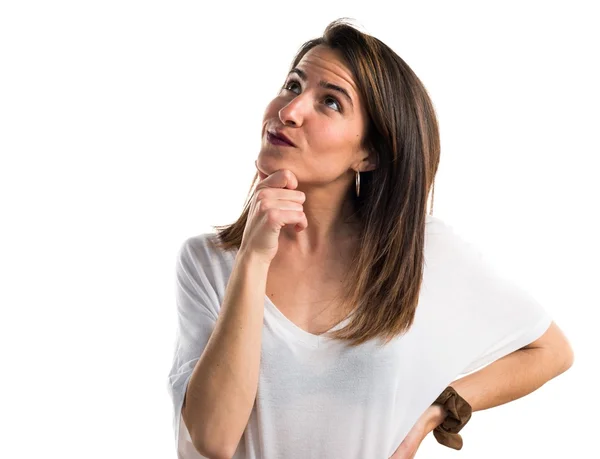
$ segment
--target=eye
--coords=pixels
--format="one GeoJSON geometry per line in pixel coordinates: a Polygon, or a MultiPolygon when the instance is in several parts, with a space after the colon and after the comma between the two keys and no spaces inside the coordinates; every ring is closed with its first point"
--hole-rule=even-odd
{"type": "Polygon", "coordinates": [[[338,101],[334,97],[330,96],[328,96],[324,99],[326,100],[330,100],[334,102],[338,107],[338,110],[336,111],[341,111],[341,106],[338,101]]]}
{"type": "MultiPolygon", "coordinates": [[[[327,95],[324,100],[330,100],[332,101],[336,104],[338,108],[334,110],[340,112],[342,111],[342,107],[338,100],[334,97],[330,95],[327,95]]],[[[290,88],[292,84],[297,84],[300,88],[301,86],[299,83],[296,79],[291,79],[286,83],[282,89],[288,90],[292,91],[291,90],[290,88]]]]}
{"type": "Polygon", "coordinates": [[[288,81],[287,84],[284,85],[283,89],[289,90],[290,85],[294,84],[298,84],[296,85],[300,86],[297,80],[291,79],[293,80],[288,81]]]}

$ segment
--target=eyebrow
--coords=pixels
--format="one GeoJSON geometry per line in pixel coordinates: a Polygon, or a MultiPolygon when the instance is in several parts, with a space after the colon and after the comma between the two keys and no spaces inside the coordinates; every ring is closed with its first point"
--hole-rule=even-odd
{"type": "MultiPolygon", "coordinates": [[[[337,85],[328,82],[324,80],[322,80],[317,84],[321,87],[332,90],[336,91],[344,95],[349,101],[350,105],[354,108],[353,102],[347,90],[337,85]]],[[[307,79],[306,73],[302,70],[298,68],[293,68],[288,74],[288,76],[293,73],[297,74],[305,82],[307,79]]]]}

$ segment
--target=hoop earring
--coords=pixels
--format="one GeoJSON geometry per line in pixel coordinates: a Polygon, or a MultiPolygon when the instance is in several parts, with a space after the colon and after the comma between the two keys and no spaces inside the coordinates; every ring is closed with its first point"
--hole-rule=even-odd
{"type": "Polygon", "coordinates": [[[358,198],[360,194],[360,172],[358,171],[356,171],[355,181],[356,189],[356,194],[358,198]]]}

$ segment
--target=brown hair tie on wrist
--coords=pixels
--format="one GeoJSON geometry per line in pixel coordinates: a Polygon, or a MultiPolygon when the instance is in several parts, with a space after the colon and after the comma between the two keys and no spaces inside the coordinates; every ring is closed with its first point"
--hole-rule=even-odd
{"type": "Polygon", "coordinates": [[[434,403],[442,405],[445,408],[447,415],[443,422],[433,430],[433,434],[438,443],[457,450],[461,449],[463,445],[462,437],[458,433],[470,419],[472,414],[472,408],[469,403],[465,400],[449,385],[438,397],[434,403]]]}

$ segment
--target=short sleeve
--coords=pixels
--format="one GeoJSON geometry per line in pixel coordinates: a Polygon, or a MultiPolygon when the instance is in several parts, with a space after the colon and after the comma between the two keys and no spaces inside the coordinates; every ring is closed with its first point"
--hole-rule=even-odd
{"type": "Polygon", "coordinates": [[[468,241],[451,226],[438,220],[433,241],[435,254],[433,264],[437,263],[437,285],[442,286],[443,295],[439,299],[449,311],[444,317],[445,324],[453,330],[459,375],[463,375],[479,369],[529,344],[538,338],[548,329],[552,322],[552,317],[530,292],[511,275],[503,271],[476,245],[468,241]]]}
{"type": "Polygon", "coordinates": [[[176,258],[175,275],[175,292],[177,323],[174,355],[168,378],[168,391],[173,405],[173,430],[179,459],[192,459],[203,458],[193,446],[189,432],[181,416],[181,412],[184,398],[191,375],[214,329],[219,311],[219,300],[214,285],[214,279],[211,275],[210,259],[207,255],[206,243],[201,235],[186,239],[179,250],[176,258]]]}

